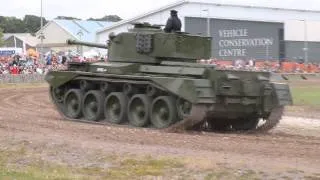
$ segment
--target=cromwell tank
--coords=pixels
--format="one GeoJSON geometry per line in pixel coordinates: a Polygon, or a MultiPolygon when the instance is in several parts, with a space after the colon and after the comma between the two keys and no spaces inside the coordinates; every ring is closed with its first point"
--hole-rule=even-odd
{"type": "Polygon", "coordinates": [[[71,45],[81,45],[108,49],[108,62],[86,62],[82,63],[70,62],[66,70],[48,72],[45,79],[50,84],[50,96],[58,111],[67,119],[76,121],[107,124],[121,124],[128,126],[162,129],[172,131],[203,127],[216,131],[234,130],[241,131],[251,131],[256,130],[268,131],[277,125],[281,118],[284,107],[292,104],[292,98],[288,84],[272,82],[270,72],[263,72],[224,70],[216,69],[214,65],[200,64],[196,60],[210,58],[211,52],[211,38],[182,32],[164,33],[160,26],[152,25],[145,23],[137,23],[126,32],[115,34],[111,33],[107,45],[68,40],[67,43],[71,45]]]}

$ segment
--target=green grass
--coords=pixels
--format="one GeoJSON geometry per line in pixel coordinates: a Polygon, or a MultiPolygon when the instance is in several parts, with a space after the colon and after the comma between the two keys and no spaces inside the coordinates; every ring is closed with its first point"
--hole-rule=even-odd
{"type": "Polygon", "coordinates": [[[68,172],[67,168],[63,166],[59,165],[55,165],[47,163],[37,158],[31,157],[33,158],[26,158],[30,156],[27,152],[24,146],[21,146],[20,148],[12,150],[0,150],[0,179],[9,180],[13,179],[18,180],[40,180],[47,179],[51,180],[52,179],[72,179],[76,177],[68,172]]]}
{"type": "Polygon", "coordinates": [[[9,180],[15,179],[16,180],[52,180],[59,179],[59,180],[70,179],[138,179],[145,176],[164,176],[166,172],[176,168],[183,168],[183,163],[176,159],[167,158],[157,159],[150,157],[111,157],[101,158],[102,163],[112,164],[112,167],[105,168],[97,166],[87,167],[73,167],[63,164],[57,164],[45,161],[38,157],[26,151],[25,146],[21,146],[21,148],[10,150],[0,150],[0,179],[9,180]]]}
{"type": "Polygon", "coordinates": [[[307,106],[320,107],[320,83],[318,84],[291,84],[290,88],[293,97],[294,105],[303,106],[307,106]]]}
{"type": "Polygon", "coordinates": [[[261,179],[261,175],[259,173],[252,170],[245,170],[240,172],[236,172],[236,171],[231,169],[225,168],[226,169],[221,169],[210,172],[205,177],[204,179],[207,180],[218,180],[222,179],[231,180],[256,180],[261,179]]]}
{"type": "Polygon", "coordinates": [[[296,105],[304,105],[315,106],[319,106],[320,104],[320,86],[318,87],[295,87],[291,89],[292,93],[295,106],[296,105]]]}
{"type": "MultiPolygon", "coordinates": [[[[51,150],[45,149],[41,149],[41,151],[35,151],[27,144],[19,144],[9,146],[11,149],[1,147],[0,152],[0,180],[46,180],[93,179],[103,179],[107,180],[130,179],[134,180],[137,179],[169,179],[175,176],[181,179],[197,179],[197,177],[201,177],[206,180],[224,179],[237,180],[245,180],[264,179],[272,174],[246,169],[234,169],[225,165],[218,165],[206,159],[184,158],[167,158],[169,157],[156,158],[149,156],[128,155],[122,154],[121,155],[97,153],[91,154],[89,160],[93,155],[92,164],[78,166],[78,165],[59,164],[46,160],[40,157],[45,157],[43,153],[51,150]]],[[[313,175],[306,174],[305,176],[312,180],[318,178],[317,174],[313,175]]],[[[284,177],[280,173],[277,177],[284,177]]],[[[292,171],[293,174],[299,171],[292,171]]],[[[56,150],[61,150],[58,146],[56,150]]],[[[55,158],[59,159],[58,154],[55,158]]]]}
{"type": "Polygon", "coordinates": [[[165,172],[171,169],[179,168],[183,168],[183,163],[178,160],[166,158],[164,159],[152,159],[151,157],[147,157],[143,159],[126,159],[120,162],[120,166],[113,168],[109,169],[109,177],[118,179],[127,178],[134,176],[142,177],[145,176],[161,176],[165,175],[165,172]]]}

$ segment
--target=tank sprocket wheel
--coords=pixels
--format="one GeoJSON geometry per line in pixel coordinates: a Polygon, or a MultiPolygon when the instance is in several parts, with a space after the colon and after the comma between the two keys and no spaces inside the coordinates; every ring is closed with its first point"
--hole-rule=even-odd
{"type": "Polygon", "coordinates": [[[284,106],[279,106],[275,108],[274,108],[271,112],[267,119],[263,120],[266,122],[260,126],[257,127],[257,131],[260,132],[266,132],[272,129],[277,126],[277,125],[280,121],[282,117],[284,110],[284,106]]]}
{"type": "Polygon", "coordinates": [[[149,108],[151,103],[151,98],[144,94],[137,94],[132,97],[131,98],[128,104],[128,119],[130,124],[137,127],[142,127],[146,126],[149,122],[150,116],[149,117],[150,112],[149,108]]]}
{"type": "Polygon", "coordinates": [[[64,98],[65,114],[68,118],[77,119],[81,117],[82,115],[82,102],[83,94],[81,90],[77,89],[70,89],[66,94],[64,98]]]}
{"type": "Polygon", "coordinates": [[[207,122],[207,127],[208,125],[207,129],[208,129],[215,132],[229,132],[231,130],[230,125],[230,124],[229,120],[225,119],[218,119],[220,120],[208,121],[207,122]]]}
{"type": "Polygon", "coordinates": [[[151,119],[152,124],[157,128],[160,129],[169,127],[171,125],[176,122],[177,118],[177,110],[175,100],[173,97],[167,96],[161,96],[153,100],[150,111],[151,119]]]}
{"type": "Polygon", "coordinates": [[[182,119],[186,116],[190,115],[192,107],[192,104],[189,102],[183,99],[179,98],[176,101],[177,110],[178,116],[181,120],[182,119]]]}
{"type": "Polygon", "coordinates": [[[259,118],[255,117],[248,117],[246,118],[245,118],[234,120],[231,122],[232,130],[241,131],[255,130],[256,129],[259,122],[259,118]]]}
{"type": "Polygon", "coordinates": [[[88,91],[84,96],[82,103],[82,110],[84,117],[86,120],[95,121],[99,121],[103,116],[103,105],[105,97],[103,93],[100,91],[94,90],[90,90],[92,91],[88,91]]]}
{"type": "Polygon", "coordinates": [[[127,108],[128,100],[127,96],[124,93],[120,92],[113,92],[108,95],[104,102],[104,113],[106,120],[112,123],[119,124],[124,123],[122,122],[126,121],[127,115],[126,117],[127,112],[127,108]]]}

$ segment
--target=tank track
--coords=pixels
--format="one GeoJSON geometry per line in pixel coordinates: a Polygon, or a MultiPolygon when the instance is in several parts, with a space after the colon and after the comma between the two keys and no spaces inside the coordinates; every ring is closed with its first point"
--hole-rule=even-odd
{"type": "MultiPolygon", "coordinates": [[[[261,119],[259,118],[255,118],[251,120],[254,120],[250,123],[253,123],[247,127],[245,126],[239,129],[232,127],[232,122],[226,119],[219,121],[216,128],[215,126],[216,126],[214,121],[205,121],[197,126],[197,127],[192,130],[194,130],[200,131],[198,130],[203,130],[208,132],[227,133],[249,134],[260,133],[266,133],[276,127],[279,123],[282,118],[282,116],[284,111],[284,107],[283,106],[279,106],[275,108],[274,108],[266,119],[263,119],[264,123],[260,125],[259,124],[259,123],[261,119]]],[[[206,116],[207,119],[214,119],[215,117],[206,116]]]]}
{"type": "MultiPolygon", "coordinates": [[[[193,105],[193,107],[189,115],[184,116],[183,119],[173,124],[166,128],[158,129],[159,130],[164,132],[173,133],[183,132],[183,131],[191,129],[197,124],[201,123],[206,120],[205,119],[207,108],[205,105],[193,105]]],[[[51,88],[50,86],[49,91],[50,99],[54,105],[55,108],[58,112],[62,118],[62,120],[64,120],[89,124],[98,125],[103,125],[116,127],[137,128],[148,128],[157,129],[151,125],[144,127],[138,127],[130,125],[128,121],[124,122],[125,123],[118,124],[110,122],[105,118],[99,121],[92,121],[81,118],[77,119],[71,118],[65,115],[64,105],[63,104],[58,102],[53,96],[51,92],[51,88]]]]}
{"type": "MultiPolygon", "coordinates": [[[[207,113],[209,110],[207,106],[203,104],[193,104],[191,110],[189,114],[180,116],[180,121],[174,122],[170,126],[163,128],[158,129],[158,130],[166,132],[181,132],[186,130],[207,131],[227,132],[248,133],[257,133],[266,132],[272,129],[277,126],[282,117],[284,108],[283,106],[275,107],[269,115],[267,119],[264,119],[265,123],[260,126],[256,126],[249,129],[243,130],[237,130],[226,128],[216,129],[212,129],[212,123],[210,128],[210,122],[207,122],[207,119],[214,119],[212,114],[210,115],[207,113]]],[[[147,126],[141,127],[134,126],[129,123],[127,119],[121,123],[116,123],[108,121],[107,118],[103,118],[99,121],[87,120],[83,118],[71,118],[67,116],[65,112],[66,108],[64,107],[63,103],[59,102],[57,98],[55,98],[50,87],[49,90],[50,98],[58,112],[64,120],[100,125],[104,125],[120,127],[124,126],[130,128],[150,128],[155,129],[157,128],[151,125],[151,123],[147,126]]],[[[104,94],[102,98],[105,98],[104,94]]]]}

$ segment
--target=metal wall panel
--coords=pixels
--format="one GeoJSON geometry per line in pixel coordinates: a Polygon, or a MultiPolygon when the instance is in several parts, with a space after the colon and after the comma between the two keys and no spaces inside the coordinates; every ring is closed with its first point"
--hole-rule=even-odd
{"type": "MultiPolygon", "coordinates": [[[[230,60],[239,59],[279,59],[280,50],[279,37],[280,33],[283,28],[283,23],[260,22],[254,21],[226,20],[227,19],[210,19],[210,33],[213,39],[212,46],[212,57],[220,59],[230,60]]],[[[207,35],[207,18],[185,17],[185,28],[186,32],[193,34],[200,34],[207,35]]],[[[283,38],[283,35],[280,36],[283,38]]]]}
{"type": "MultiPolygon", "coordinates": [[[[286,58],[289,60],[293,60],[295,61],[301,59],[305,59],[304,42],[302,41],[287,41],[285,42],[286,50],[286,58]]],[[[307,52],[309,62],[320,62],[320,42],[309,42],[307,43],[308,49],[308,54],[307,52]]]]}

